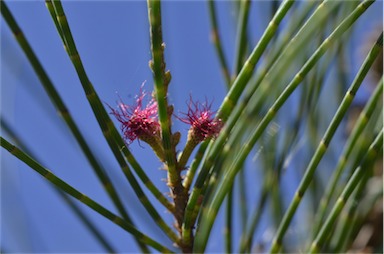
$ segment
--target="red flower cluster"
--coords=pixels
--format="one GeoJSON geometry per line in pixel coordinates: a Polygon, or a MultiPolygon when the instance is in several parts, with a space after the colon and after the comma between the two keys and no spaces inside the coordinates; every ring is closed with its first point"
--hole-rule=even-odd
{"type": "Polygon", "coordinates": [[[111,108],[113,114],[121,124],[121,129],[123,133],[125,139],[130,145],[133,141],[138,138],[144,140],[150,139],[155,136],[160,136],[160,125],[158,121],[158,110],[156,101],[152,98],[145,108],[142,106],[144,98],[146,94],[141,90],[141,94],[137,97],[136,101],[136,105],[132,106],[124,104],[121,100],[118,105],[118,109],[111,108]]]}
{"type": "Polygon", "coordinates": [[[196,141],[200,142],[206,139],[217,137],[223,125],[222,120],[214,117],[215,112],[211,111],[211,105],[206,100],[204,104],[197,101],[193,103],[192,96],[188,105],[188,112],[186,113],[184,118],[178,118],[183,122],[191,125],[191,133],[196,141]]]}
{"type": "MultiPolygon", "coordinates": [[[[140,96],[137,97],[136,104],[132,106],[124,104],[120,98],[118,105],[118,109],[113,109],[111,106],[112,113],[121,124],[121,129],[123,133],[124,137],[128,144],[132,143],[136,139],[142,140],[157,148],[161,142],[160,125],[158,121],[158,111],[157,102],[152,98],[147,105],[143,109],[143,100],[146,94],[140,89],[140,96]]],[[[215,112],[211,112],[211,104],[206,103],[194,102],[191,97],[188,106],[188,113],[183,113],[186,117],[176,117],[181,121],[190,125],[191,125],[190,134],[196,144],[206,139],[216,137],[219,133],[223,125],[222,121],[214,117],[215,112]]]]}

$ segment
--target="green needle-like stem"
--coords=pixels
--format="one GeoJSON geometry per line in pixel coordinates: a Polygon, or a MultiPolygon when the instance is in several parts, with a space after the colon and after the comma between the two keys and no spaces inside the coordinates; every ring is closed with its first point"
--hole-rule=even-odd
{"type": "Polygon", "coordinates": [[[227,198],[226,211],[226,219],[224,231],[225,245],[226,254],[227,253],[232,253],[232,249],[233,229],[233,206],[234,202],[233,197],[234,189],[232,185],[232,188],[228,194],[227,198]]]}
{"type": "MultiPolygon", "coordinates": [[[[175,242],[177,242],[177,236],[158,213],[144,193],[121,153],[120,148],[125,146],[124,142],[112,122],[104,108],[102,103],[87,75],[76,47],[62,6],[60,1],[51,1],[54,7],[53,9],[54,13],[53,17],[56,16],[59,33],[62,31],[63,42],[67,47],[67,51],[72,62],[76,70],[84,91],[102,131],[110,148],[115,156],[123,172],[136,194],[138,198],[157,225],[175,242]]],[[[146,175],[139,165],[131,154],[127,148],[124,153],[128,153],[127,159],[140,177],[146,175]]],[[[148,184],[148,180],[143,182],[148,184]]]]}
{"type": "MultiPolygon", "coordinates": [[[[224,198],[229,189],[236,174],[259,138],[281,107],[300,83],[301,83],[304,77],[331,45],[334,40],[342,35],[372,3],[371,1],[365,1],[340,24],[332,33],[320,46],[305,64],[286,88],[274,103],[253,133],[250,136],[249,140],[245,143],[232,165],[225,174],[225,181],[224,179],[218,184],[216,193],[211,200],[210,206],[203,211],[203,217],[201,225],[196,234],[196,242],[198,245],[195,251],[203,251],[207,242],[209,233],[212,227],[214,220],[224,198]]],[[[332,135],[339,123],[340,119],[347,107],[340,111],[331,129],[332,135]]],[[[277,242],[275,241],[272,246],[278,245],[278,248],[272,248],[272,252],[277,252],[280,246],[281,239],[279,237],[277,242]]],[[[355,89],[357,89],[356,84],[353,87],[352,93],[348,93],[347,100],[349,101],[355,89]]],[[[282,230],[285,232],[287,225],[281,223],[282,230]]],[[[345,107],[350,104],[346,103],[341,104],[345,107]]],[[[309,184],[308,180],[307,178],[305,184],[309,184]]],[[[325,143],[330,142],[327,139],[325,143]]],[[[316,163],[320,161],[315,160],[316,163]]],[[[359,86],[361,84],[357,82],[359,86]]],[[[278,236],[281,236],[281,232],[278,236]]]]}
{"type": "MultiPolygon", "coordinates": [[[[370,171],[369,173],[364,175],[364,179],[360,182],[358,188],[354,192],[354,198],[348,203],[350,204],[349,208],[345,213],[341,215],[340,221],[338,223],[341,227],[337,235],[336,234],[332,237],[332,241],[335,245],[330,248],[335,253],[346,253],[348,248],[353,240],[352,234],[358,230],[355,229],[361,229],[364,224],[364,218],[368,217],[370,212],[375,209],[375,204],[377,204],[377,201],[381,200],[383,196],[383,185],[379,186],[368,202],[362,199],[366,190],[371,188],[367,186],[367,181],[371,179],[372,174],[372,170],[368,168],[370,171]],[[361,203],[364,202],[364,212],[360,211],[361,203]]],[[[375,167],[374,163],[371,167],[375,167]]]]}
{"type": "MultiPolygon", "coordinates": [[[[168,88],[171,77],[169,71],[165,71],[166,63],[165,65],[164,54],[165,45],[162,36],[161,5],[160,0],[147,0],[148,10],[148,15],[150,26],[150,41],[152,56],[150,66],[153,72],[155,87],[155,95],[157,102],[159,119],[161,130],[162,142],[165,155],[165,161],[168,172],[168,184],[171,190],[172,196],[174,201],[175,209],[173,213],[176,220],[176,227],[181,233],[181,227],[188,198],[188,193],[186,192],[182,183],[181,172],[182,168],[179,168],[177,164],[176,153],[176,146],[175,137],[171,130],[171,120],[173,112],[173,107],[168,104],[168,88]]],[[[178,244],[184,253],[188,253],[192,251],[193,236],[191,234],[187,241],[182,241],[178,244]]]]}
{"type": "Polygon", "coordinates": [[[239,17],[237,31],[236,42],[235,63],[234,77],[236,77],[244,63],[243,62],[245,59],[247,46],[247,31],[248,19],[251,2],[250,0],[241,0],[240,3],[239,17]]]}
{"type": "Polygon", "coordinates": [[[194,158],[188,171],[184,181],[183,184],[186,191],[189,191],[190,188],[198,167],[198,165],[204,155],[204,151],[205,151],[209,143],[209,141],[204,141],[200,146],[194,157],[194,158]]]}
{"type": "Polygon", "coordinates": [[[229,116],[229,115],[235,106],[245,87],[252,75],[253,71],[261,56],[264,52],[268,44],[271,40],[275,34],[277,30],[280,23],[295,1],[285,0],[274,17],[270,22],[260,40],[255,47],[251,54],[245,62],[243,66],[230,89],[221,106],[218,111],[218,118],[222,119],[225,123],[229,116]]]}
{"type": "Polygon", "coordinates": [[[77,190],[59,178],[50,171],[42,166],[18,148],[10,143],[2,137],[0,137],[0,142],[2,147],[9,151],[10,153],[29,166],[34,170],[41,175],[47,180],[66,193],[83,203],[112,222],[128,232],[133,235],[143,243],[152,247],[157,250],[161,252],[172,252],[171,250],[144,234],[139,231],[134,227],[122,218],[114,214],[105,208],[101,205],[82,193],[77,190]]]}
{"type": "Polygon", "coordinates": [[[167,168],[169,172],[170,182],[171,185],[180,183],[180,177],[176,169],[176,157],[173,144],[172,146],[172,135],[170,127],[171,125],[171,117],[172,113],[169,107],[167,97],[169,80],[166,80],[164,54],[165,44],[163,43],[161,27],[161,6],[159,0],[147,0],[148,8],[148,15],[150,24],[151,46],[152,55],[153,59],[150,64],[153,72],[155,87],[155,95],[158,105],[158,112],[161,129],[161,133],[167,168]]]}
{"type": "Polygon", "coordinates": [[[216,12],[215,0],[208,0],[207,2],[208,4],[210,21],[211,25],[211,39],[213,44],[214,44],[221,68],[226,84],[228,88],[231,86],[231,79],[227,61],[224,53],[221,41],[217,19],[216,12]]]}
{"type": "Polygon", "coordinates": [[[350,136],[344,148],[337,165],[332,176],[328,186],[322,199],[321,199],[317,214],[315,218],[315,223],[314,230],[315,234],[318,232],[323,222],[329,202],[335,191],[339,180],[342,174],[343,173],[349,157],[352,153],[354,147],[360,136],[367,124],[373,113],[377,103],[381,96],[383,92],[383,80],[382,78],[364,109],[360,115],[350,136]]]}
{"type": "Polygon", "coordinates": [[[328,235],[338,216],[341,212],[347,201],[352,192],[358,187],[359,183],[363,179],[365,174],[367,174],[369,170],[367,170],[368,166],[372,164],[372,163],[382,150],[383,148],[383,131],[382,129],[368,150],[364,160],[361,164],[355,171],[350,179],[344,189],[330,213],[327,219],[320,229],[319,233],[316,237],[311,246],[309,253],[319,253],[321,247],[325,242],[328,235]]]}
{"type": "Polygon", "coordinates": [[[191,129],[188,133],[188,136],[186,144],[184,147],[184,148],[178,159],[177,166],[178,164],[178,170],[180,171],[185,169],[189,158],[196,146],[199,144],[193,136],[193,132],[191,129]]]}
{"type": "MultiPolygon", "coordinates": [[[[279,56],[279,52],[277,51],[272,58],[272,61],[261,72],[260,76],[257,82],[246,92],[241,104],[237,107],[228,120],[225,127],[213,144],[210,143],[208,156],[205,160],[201,170],[194,190],[191,196],[194,198],[190,199],[190,206],[196,210],[195,203],[199,198],[198,194],[202,197],[203,192],[199,186],[204,179],[211,174],[210,170],[218,153],[222,150],[223,145],[224,145],[231,130],[238,121],[238,119],[249,101],[251,100],[252,96],[256,91],[263,78],[270,72],[265,71],[269,69],[279,56]]],[[[205,141],[200,147],[187,175],[185,182],[189,183],[192,181],[196,171],[203,157],[208,145],[208,141],[205,141]]],[[[280,48],[284,48],[284,52],[286,49],[292,57],[293,57],[295,51],[293,50],[288,51],[291,48],[288,46],[302,37],[300,32],[298,32],[288,45],[286,48],[286,43],[289,37],[290,36],[285,36],[280,44],[280,48]]],[[[318,16],[324,17],[325,15],[319,7],[313,14],[314,19],[318,20],[318,16]]],[[[306,14],[313,6],[314,2],[309,4],[305,10],[306,14]]],[[[297,27],[302,22],[298,22],[298,24],[293,24],[289,34],[293,33],[293,28],[297,27]]],[[[305,30],[305,24],[301,30],[306,31],[311,31],[310,27],[305,30]]],[[[281,18],[276,18],[273,23],[276,23],[281,18]]],[[[303,20],[302,16],[299,20],[303,20]]],[[[264,35],[268,35],[267,31],[264,35]]]]}
{"type": "MultiPolygon", "coordinates": [[[[271,248],[271,253],[277,252],[280,248],[281,243],[284,235],[292,218],[295,213],[297,208],[301,202],[302,198],[312,179],[316,169],[326,151],[333,136],[351,103],[358,89],[380,51],[382,47],[382,33],[376,45],[372,48],[346,94],[329,126],[326,131],[309,164],[301,181],[293,199],[286,212],[273,241],[271,248]]],[[[343,25],[351,19],[354,20],[364,12],[373,2],[369,1],[363,1],[355,10],[339,27],[343,25]]],[[[336,29],[332,36],[338,29],[336,29]]]]}
{"type": "Polygon", "coordinates": [[[127,161],[129,161],[132,166],[142,182],[148,189],[153,195],[164,207],[168,209],[169,212],[174,213],[175,209],[174,205],[166,198],[154,184],[144,171],[143,171],[141,167],[131,153],[126,145],[125,145],[120,148],[120,149],[123,153],[123,154],[127,161]]]}
{"type": "MultiPolygon", "coordinates": [[[[96,226],[89,217],[89,216],[80,209],[73,199],[69,198],[64,192],[54,186],[50,185],[54,188],[52,188],[60,197],[71,209],[84,225],[100,243],[105,249],[109,253],[117,253],[112,246],[100,230],[96,226]]],[[[0,119],[2,131],[6,133],[9,138],[14,141],[14,142],[19,148],[30,156],[34,158],[38,161],[37,158],[19,137],[14,131],[14,129],[9,125],[7,121],[1,117],[0,119]]],[[[134,225],[126,219],[129,224],[134,225]]]]}
{"type": "MultiPolygon", "coordinates": [[[[218,112],[218,116],[224,123],[228,118],[230,113],[237,103],[238,100],[247,83],[250,79],[253,71],[262,54],[266,48],[269,42],[274,35],[281,21],[293,4],[293,1],[286,0],[282,3],[280,8],[269,24],[260,40],[245,63],[239,74],[231,87],[218,112]]],[[[208,170],[202,170],[197,178],[195,186],[191,194],[187,205],[183,223],[183,232],[189,231],[193,225],[191,224],[193,221],[191,216],[196,207],[197,202],[201,197],[202,188],[209,172],[209,168],[208,170]]],[[[191,165],[191,170],[195,171],[201,160],[197,160],[191,165]]],[[[205,150],[205,145],[200,147],[199,152],[203,154],[205,150]]],[[[212,163],[212,161],[204,161],[208,163],[212,163]]],[[[224,132],[226,127],[224,125],[224,132]]],[[[211,144],[215,142],[211,142],[211,144]]]]}
{"type": "MultiPolygon", "coordinates": [[[[236,111],[235,116],[228,119],[229,121],[221,132],[217,140],[211,145],[209,150],[210,152],[205,160],[199,175],[194,189],[191,195],[191,198],[189,202],[191,209],[193,206],[195,210],[196,202],[201,198],[202,190],[200,185],[204,183],[204,180],[210,172],[209,170],[214,163],[214,159],[221,149],[226,141],[227,137],[229,133],[233,127],[237,122],[237,120],[247,103],[251,98],[252,94],[256,91],[258,85],[256,85],[246,94],[244,99],[241,104],[243,107],[236,111]]],[[[272,32],[276,29],[275,25],[279,24],[279,23],[289,9],[292,3],[284,3],[281,7],[281,9],[270,23],[270,26],[268,27],[261,40],[265,43],[268,42],[272,32]]],[[[207,145],[205,141],[199,149],[198,154],[202,155],[193,161],[190,171],[195,172],[204,153],[207,145]]],[[[255,48],[254,52],[258,52],[264,46],[261,42],[257,44],[258,49],[255,48]]],[[[252,56],[257,58],[257,53],[252,56]]],[[[277,58],[278,54],[273,58],[273,60],[277,58]]],[[[190,180],[188,174],[186,179],[190,180]]],[[[281,43],[281,46],[285,45],[285,43],[281,43]]],[[[261,76],[261,77],[265,76],[266,72],[261,76]]],[[[308,6],[312,8],[312,5],[308,6]]],[[[189,218],[188,221],[192,221],[189,218]]],[[[189,222],[189,224],[193,222],[189,222]]]]}
{"type": "Polygon", "coordinates": [[[252,240],[254,233],[255,230],[257,226],[260,221],[261,216],[267,202],[268,197],[270,194],[270,190],[272,183],[272,181],[268,181],[268,180],[263,182],[262,193],[260,194],[260,198],[257,206],[254,213],[253,213],[248,226],[247,230],[244,230],[243,234],[240,241],[239,252],[240,253],[250,252],[251,250],[252,244],[252,240]]]}
{"type": "MultiPolygon", "coordinates": [[[[100,181],[111,199],[121,215],[125,219],[132,224],[134,223],[128,214],[114,186],[106,173],[106,170],[102,167],[89,147],[84,137],[80,131],[67,107],[38,59],[17,23],[12,14],[9,10],[5,2],[1,0],[1,11],[2,15],[6,21],[15,37],[28,59],[41,82],[41,83],[58,112],[71,131],[100,181]]],[[[142,251],[149,251],[146,247],[142,245],[142,251]]]]}

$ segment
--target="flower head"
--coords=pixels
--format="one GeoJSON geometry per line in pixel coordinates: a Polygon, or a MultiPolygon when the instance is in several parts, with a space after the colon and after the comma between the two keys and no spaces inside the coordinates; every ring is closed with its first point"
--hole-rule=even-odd
{"type": "Polygon", "coordinates": [[[160,124],[158,123],[157,112],[157,105],[156,101],[152,98],[146,106],[147,107],[143,108],[143,100],[146,94],[140,88],[140,96],[137,96],[136,103],[134,106],[124,104],[120,98],[118,105],[118,109],[111,108],[112,112],[111,112],[121,124],[121,129],[123,133],[124,137],[128,144],[132,143],[136,139],[140,139],[148,143],[147,141],[160,136],[160,124]]]}
{"type": "Polygon", "coordinates": [[[186,117],[178,118],[183,122],[191,125],[190,134],[194,138],[196,142],[200,142],[206,139],[211,138],[217,137],[223,125],[222,120],[214,117],[215,112],[211,111],[211,105],[206,100],[204,104],[197,101],[194,103],[191,96],[188,106],[188,112],[184,115],[186,117]]]}

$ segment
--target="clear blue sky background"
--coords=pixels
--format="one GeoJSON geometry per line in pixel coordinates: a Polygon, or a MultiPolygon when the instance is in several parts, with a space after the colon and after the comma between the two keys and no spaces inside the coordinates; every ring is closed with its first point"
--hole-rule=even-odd
{"type": "MultiPolygon", "coordinates": [[[[88,75],[101,99],[113,106],[119,94],[127,103],[132,103],[142,83],[146,81],[145,90],[151,91],[153,87],[152,78],[148,63],[151,57],[149,46],[149,28],[145,1],[87,2],[70,2],[63,4],[79,52],[88,75]]],[[[1,90],[2,117],[7,120],[44,165],[73,186],[110,209],[115,211],[73,138],[55,111],[23,53],[13,38],[7,25],[2,18],[1,23],[1,90]]],[[[33,171],[1,149],[1,247],[13,252],[99,252],[103,250],[72,213],[61,201],[46,181],[33,171]]],[[[66,53],[43,1],[31,2],[8,1],[8,5],[56,87],[92,148],[115,181],[140,230],[160,240],[167,241],[160,231],[150,226],[150,219],[141,208],[109,150],[86,99],[74,69],[66,53]]],[[[172,73],[169,99],[177,111],[185,111],[189,93],[198,100],[213,99],[213,109],[218,107],[226,91],[215,52],[210,40],[208,9],[205,1],[184,2],[166,1],[162,4],[163,24],[163,35],[166,46],[165,52],[167,67],[172,73]]],[[[119,251],[136,250],[130,235],[86,207],[81,206],[119,251]]],[[[224,47],[230,64],[233,58],[235,45],[234,6],[229,2],[220,2],[217,6],[224,47]]],[[[155,184],[164,192],[168,191],[162,179],[166,178],[166,172],[159,170],[160,165],[145,144],[142,149],[135,141],[131,149],[155,184]]],[[[252,4],[251,23],[253,43],[259,38],[268,22],[270,11],[268,1],[257,1],[252,4]]],[[[380,2],[371,7],[358,29],[355,43],[359,44],[362,39],[361,33],[382,21],[382,7],[380,2]]],[[[222,230],[216,226],[209,250],[222,250],[222,230]]],[[[188,126],[176,121],[173,128],[181,131],[183,136],[180,145],[184,143],[188,126]]],[[[172,223],[173,219],[161,206],[157,206],[168,222],[172,223]]]]}

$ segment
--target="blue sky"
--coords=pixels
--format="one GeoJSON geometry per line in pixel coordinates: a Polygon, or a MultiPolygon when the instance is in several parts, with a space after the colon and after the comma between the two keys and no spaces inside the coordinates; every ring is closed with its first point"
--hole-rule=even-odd
{"type": "MultiPolygon", "coordinates": [[[[142,83],[146,81],[145,90],[153,90],[152,76],[147,64],[151,57],[149,46],[149,28],[145,1],[121,2],[67,2],[63,4],[79,51],[86,70],[101,100],[113,106],[120,95],[126,103],[132,103],[142,83]]],[[[16,131],[47,167],[74,186],[109,208],[114,209],[70,134],[60,119],[10,32],[2,19],[2,75],[2,102],[4,106],[3,117],[14,126],[16,131]]],[[[12,159],[2,149],[3,163],[2,177],[3,185],[3,224],[2,241],[5,247],[12,251],[57,252],[66,252],[70,251],[87,252],[102,251],[100,247],[59,199],[44,180],[26,166],[12,159]]],[[[166,1],[163,6],[164,39],[167,47],[166,54],[167,68],[172,71],[172,83],[170,87],[170,101],[179,110],[185,111],[186,103],[191,93],[196,99],[213,98],[213,107],[217,107],[224,95],[225,89],[209,36],[209,22],[205,2],[178,3],[166,1]]],[[[116,179],[127,204],[137,203],[133,194],[107,146],[83,92],[79,81],[43,2],[11,2],[9,7],[86,138],[104,166],[109,169],[111,177],[116,179]]],[[[159,170],[160,165],[145,144],[143,149],[135,141],[131,149],[154,182],[164,192],[168,191],[162,179],[166,178],[165,171],[159,170]]],[[[107,234],[107,238],[121,250],[132,250],[131,236],[85,207],[85,210],[107,234]]],[[[160,233],[147,225],[146,221],[150,219],[143,209],[134,205],[131,210],[142,230],[163,239],[160,233]]],[[[174,123],[174,128],[183,132],[183,143],[188,127],[184,124],[174,123]]],[[[159,211],[172,223],[172,217],[159,206],[159,211]]],[[[221,6],[229,17],[230,3],[221,6]]]]}
{"type": "MultiPolygon", "coordinates": [[[[146,81],[145,90],[152,91],[152,74],[147,64],[150,59],[148,16],[145,1],[87,2],[68,1],[63,4],[79,52],[88,75],[102,100],[113,106],[120,95],[126,103],[132,103],[142,83],[146,81]]],[[[1,24],[1,61],[2,71],[1,80],[2,88],[1,101],[2,115],[10,124],[46,167],[78,189],[114,211],[113,206],[105,194],[76,143],[55,111],[23,53],[13,38],[3,18],[1,24]]],[[[95,252],[103,250],[52,190],[47,182],[22,163],[17,161],[1,149],[2,220],[1,239],[3,248],[17,252],[95,252]]],[[[157,238],[166,241],[159,230],[154,229],[146,222],[150,219],[138,203],[107,146],[82,89],[74,69],[63,48],[62,43],[43,1],[24,2],[14,1],[8,5],[30,43],[92,148],[117,184],[139,225],[139,229],[157,238]]],[[[169,93],[169,101],[175,105],[176,111],[186,111],[186,103],[191,93],[195,99],[202,100],[206,97],[213,102],[213,110],[218,107],[226,92],[225,85],[214,49],[210,40],[210,29],[207,5],[204,1],[191,1],[185,2],[165,1],[162,6],[163,22],[163,36],[166,46],[165,53],[167,68],[171,70],[172,78],[169,93]]],[[[218,7],[219,19],[227,59],[230,64],[234,56],[235,40],[234,10],[231,2],[219,2],[218,7]]],[[[118,250],[125,251],[134,249],[131,236],[86,207],[82,207],[118,250]]],[[[168,191],[162,179],[166,177],[165,171],[159,170],[160,165],[147,146],[141,147],[135,141],[131,149],[154,182],[164,192],[168,191]]],[[[265,2],[259,1],[252,4],[251,27],[254,31],[252,41],[256,41],[268,23],[269,5],[265,2]]],[[[362,31],[376,22],[381,22],[382,9],[373,6],[370,10],[370,19],[361,24],[357,31],[362,31]]],[[[216,227],[210,250],[222,250],[221,229],[216,227]]],[[[180,145],[184,143],[188,126],[175,121],[172,129],[181,131],[183,136],[180,145]]],[[[173,222],[172,217],[158,206],[160,214],[164,214],[168,222],[173,222]]],[[[356,35],[356,45],[363,38],[356,35]]],[[[356,63],[352,68],[358,68],[356,63]]]]}

